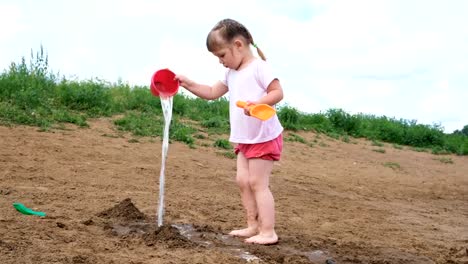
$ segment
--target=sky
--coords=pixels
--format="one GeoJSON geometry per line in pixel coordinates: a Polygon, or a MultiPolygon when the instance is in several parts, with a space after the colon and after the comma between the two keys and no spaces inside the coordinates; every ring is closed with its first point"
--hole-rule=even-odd
{"type": "Polygon", "coordinates": [[[221,19],[230,18],[237,20],[248,28],[259,47],[263,50],[282,85],[285,95],[282,105],[288,105],[306,113],[319,113],[337,107],[351,114],[361,113],[398,119],[415,120],[420,124],[440,125],[447,134],[468,124],[468,47],[468,1],[464,0],[261,0],[199,0],[195,1],[185,0],[85,0],[75,1],[53,0],[0,0],[0,70],[5,71],[12,62],[19,62],[23,56],[28,60],[32,51],[36,52],[43,46],[48,56],[50,70],[70,79],[84,80],[97,78],[111,82],[121,81],[130,85],[148,86],[153,73],[165,67],[201,83],[212,84],[221,79],[225,70],[206,48],[206,37],[211,28],[221,19]]]}

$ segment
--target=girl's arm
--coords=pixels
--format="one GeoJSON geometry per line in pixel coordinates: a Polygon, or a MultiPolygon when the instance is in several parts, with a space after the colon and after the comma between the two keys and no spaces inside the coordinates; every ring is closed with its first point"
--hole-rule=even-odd
{"type": "Polygon", "coordinates": [[[278,79],[274,79],[269,85],[267,88],[267,95],[263,97],[255,103],[258,104],[267,104],[272,106],[276,104],[282,100],[283,98],[283,91],[280,83],[278,79]]]}
{"type": "Polygon", "coordinates": [[[228,87],[223,84],[223,83],[219,81],[211,86],[197,83],[191,80],[184,76],[179,75],[174,78],[179,81],[180,85],[202,99],[210,100],[214,100],[219,98],[228,92],[228,87]]]}

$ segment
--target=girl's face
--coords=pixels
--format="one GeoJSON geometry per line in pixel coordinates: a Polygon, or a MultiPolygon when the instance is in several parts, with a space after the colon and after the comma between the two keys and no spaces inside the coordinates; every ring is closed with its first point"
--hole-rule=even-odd
{"type": "Polygon", "coordinates": [[[227,46],[219,49],[213,52],[213,54],[217,57],[218,57],[219,61],[224,67],[232,69],[238,69],[240,65],[241,59],[239,55],[241,54],[234,49],[231,45],[227,46]]]}
{"type": "Polygon", "coordinates": [[[244,56],[242,52],[244,45],[240,39],[234,39],[230,44],[222,40],[219,35],[212,36],[216,38],[219,44],[219,48],[212,52],[217,58],[218,56],[219,61],[224,67],[237,70],[241,65],[244,56]]]}

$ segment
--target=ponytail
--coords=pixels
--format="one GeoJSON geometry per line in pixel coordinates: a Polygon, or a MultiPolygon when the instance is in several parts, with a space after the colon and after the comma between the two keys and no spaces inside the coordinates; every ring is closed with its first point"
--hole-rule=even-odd
{"type": "Polygon", "coordinates": [[[262,60],[266,61],[266,58],[264,54],[261,49],[257,46],[257,44],[252,41],[252,44],[255,49],[256,47],[257,53],[260,57],[262,60]]]}

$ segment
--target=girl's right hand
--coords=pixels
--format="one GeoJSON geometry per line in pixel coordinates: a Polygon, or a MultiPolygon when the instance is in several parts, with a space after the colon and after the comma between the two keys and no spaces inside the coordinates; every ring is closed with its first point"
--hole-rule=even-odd
{"type": "Polygon", "coordinates": [[[179,83],[179,85],[187,89],[192,86],[194,85],[194,81],[190,80],[190,79],[183,75],[176,75],[175,78],[179,83]]]}

